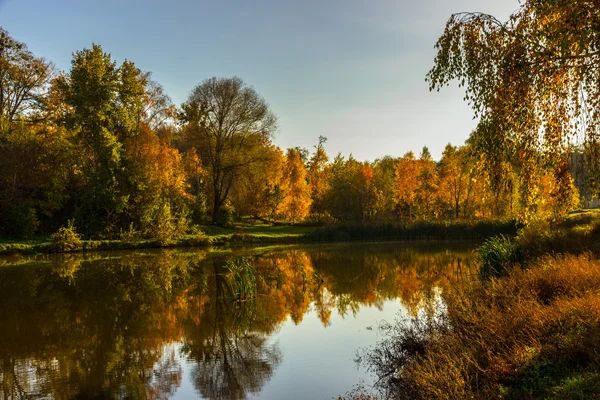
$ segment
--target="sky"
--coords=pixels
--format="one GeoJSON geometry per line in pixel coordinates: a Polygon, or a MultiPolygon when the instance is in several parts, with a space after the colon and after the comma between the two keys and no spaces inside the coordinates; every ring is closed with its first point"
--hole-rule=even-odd
{"type": "Polygon", "coordinates": [[[164,0],[0,0],[0,25],[15,39],[25,43],[34,54],[52,60],[58,69],[69,71],[72,52],[98,44],[119,63],[126,59],[133,61],[140,69],[152,72],[153,79],[163,85],[176,105],[183,103],[194,87],[207,78],[238,76],[265,98],[278,118],[278,128],[273,142],[283,148],[301,146],[312,150],[320,135],[328,138],[325,148],[331,154],[353,155],[358,160],[374,160],[386,155],[398,157],[411,150],[417,153],[426,145],[437,160],[447,143],[462,145],[476,124],[472,111],[463,100],[463,90],[454,85],[437,92],[430,92],[424,76],[432,68],[435,55],[434,46],[451,13],[465,11],[487,12],[504,21],[519,5],[516,0],[164,0]]]}

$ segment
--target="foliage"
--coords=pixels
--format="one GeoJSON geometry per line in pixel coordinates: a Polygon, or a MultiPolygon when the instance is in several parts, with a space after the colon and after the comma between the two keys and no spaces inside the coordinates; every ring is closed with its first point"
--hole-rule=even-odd
{"type": "Polygon", "coordinates": [[[141,233],[134,229],[133,223],[131,223],[129,229],[125,231],[121,231],[119,239],[122,245],[126,247],[135,246],[140,242],[141,238],[141,233]]]}
{"type": "Polygon", "coordinates": [[[286,218],[294,223],[303,219],[309,214],[311,204],[310,189],[307,179],[307,172],[300,153],[294,149],[289,149],[287,153],[282,182],[282,190],[284,197],[281,207],[281,212],[286,218]]]}
{"type": "Polygon", "coordinates": [[[330,184],[325,196],[325,211],[338,220],[355,221],[366,221],[373,220],[383,210],[383,200],[382,191],[375,185],[374,172],[372,167],[368,162],[360,163],[351,156],[347,160],[339,154],[334,160],[330,172],[330,184]]]}
{"type": "Polygon", "coordinates": [[[19,42],[11,37],[6,30],[0,26],[0,132],[16,120],[30,118],[37,110],[43,99],[44,90],[53,76],[53,65],[42,58],[34,56],[24,43],[19,42]]]}
{"type": "Polygon", "coordinates": [[[598,382],[597,364],[599,343],[597,334],[600,327],[600,305],[597,300],[600,289],[600,263],[586,255],[581,256],[545,257],[527,270],[514,269],[505,277],[489,283],[475,282],[467,287],[459,287],[444,296],[447,303],[446,309],[433,318],[423,315],[411,321],[401,321],[376,349],[368,355],[366,361],[380,377],[378,387],[392,398],[437,398],[441,399],[494,398],[565,398],[577,388],[587,395],[597,394],[598,382]]]}
{"type": "Polygon", "coordinates": [[[213,223],[218,223],[220,210],[229,197],[230,192],[242,171],[269,160],[261,149],[270,145],[270,138],[276,127],[276,119],[270,110],[265,100],[252,88],[246,85],[242,79],[236,77],[227,79],[214,77],[204,81],[195,88],[186,102],[182,106],[183,110],[181,116],[185,126],[186,142],[195,147],[206,164],[212,200],[212,215],[213,223]]]}
{"type": "MultiPolygon", "coordinates": [[[[334,222],[405,225],[411,223],[521,218],[522,222],[559,221],[582,200],[588,202],[595,170],[576,171],[577,163],[591,165],[599,146],[588,143],[561,149],[557,157],[545,146],[530,146],[524,152],[516,153],[519,135],[512,135],[508,147],[492,152],[497,130],[507,125],[493,124],[484,118],[463,147],[447,146],[439,162],[434,161],[426,147],[417,159],[411,151],[403,157],[388,156],[369,162],[339,155],[331,161],[323,147],[327,140],[321,136],[312,153],[298,146],[287,151],[287,156],[271,142],[277,121],[265,99],[239,78],[213,78],[203,81],[192,92],[179,113],[160,84],[129,60],[118,63],[98,45],[74,52],[70,70],[55,75],[51,64],[33,55],[24,45],[1,30],[0,39],[5,50],[0,56],[0,170],[0,236],[30,238],[55,232],[69,217],[78,220],[78,229],[91,239],[114,240],[133,225],[143,238],[166,244],[181,239],[189,227],[189,222],[232,225],[235,219],[250,217],[256,222],[326,225],[334,222]]],[[[441,39],[437,66],[430,75],[432,87],[438,87],[451,73],[443,65],[444,57],[459,56],[441,39]]],[[[446,37],[459,35],[477,19],[476,15],[450,23],[446,37]]],[[[444,237],[430,228],[404,236],[444,237]]],[[[336,238],[353,237],[351,232],[337,231],[336,238]]]]}
{"type": "MultiPolygon", "coordinates": [[[[597,66],[600,56],[596,49],[598,40],[597,17],[597,3],[589,0],[575,0],[554,2],[525,0],[506,22],[502,22],[490,15],[479,13],[459,13],[451,16],[436,46],[438,50],[434,66],[427,76],[431,89],[439,89],[455,79],[466,88],[465,97],[480,120],[473,143],[477,152],[486,155],[487,168],[490,174],[498,174],[502,162],[514,163],[520,182],[521,219],[528,222],[540,199],[537,192],[538,171],[542,164],[555,170],[556,185],[568,190],[563,171],[568,151],[567,144],[583,131],[586,144],[594,146],[600,119],[599,115],[591,111],[598,108],[600,97],[597,66]]],[[[590,152],[588,166],[597,162],[590,152]]]]}
{"type": "Polygon", "coordinates": [[[316,150],[310,159],[307,170],[307,179],[311,194],[311,214],[316,215],[317,219],[326,211],[325,198],[329,186],[329,175],[330,171],[328,163],[329,159],[323,145],[328,139],[320,135],[318,145],[316,146],[316,150]]]}
{"type": "Polygon", "coordinates": [[[59,228],[59,230],[50,236],[51,251],[59,253],[76,251],[81,250],[83,246],[80,235],[76,231],[73,220],[69,220],[67,226],[63,226],[59,228]]]}
{"type": "Polygon", "coordinates": [[[476,249],[478,253],[482,263],[480,270],[480,275],[481,279],[486,280],[492,278],[497,278],[506,275],[515,264],[521,261],[520,247],[514,240],[507,236],[499,235],[486,240],[487,241],[476,249]]]}
{"type": "Polygon", "coordinates": [[[164,246],[173,244],[176,239],[180,238],[186,233],[189,228],[189,221],[186,214],[176,213],[171,204],[160,199],[156,199],[145,211],[141,218],[144,236],[159,243],[164,246]]]}

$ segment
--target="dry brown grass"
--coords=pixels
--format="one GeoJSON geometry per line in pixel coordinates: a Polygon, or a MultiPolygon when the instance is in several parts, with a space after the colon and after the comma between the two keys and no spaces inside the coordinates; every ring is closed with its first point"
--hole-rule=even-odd
{"type": "Polygon", "coordinates": [[[433,318],[405,321],[391,330],[387,339],[367,355],[367,362],[380,377],[379,387],[385,397],[425,399],[534,398],[600,398],[600,273],[600,262],[589,254],[539,258],[529,269],[514,268],[505,278],[473,283],[445,295],[447,310],[433,318]]]}

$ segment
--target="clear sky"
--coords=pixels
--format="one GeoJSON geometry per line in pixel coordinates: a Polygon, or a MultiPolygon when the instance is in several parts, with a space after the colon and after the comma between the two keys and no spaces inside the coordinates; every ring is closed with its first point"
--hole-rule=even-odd
{"type": "Polygon", "coordinates": [[[238,75],[263,95],[279,118],[279,129],[273,141],[283,148],[299,146],[312,148],[321,134],[329,139],[325,148],[331,153],[353,154],[358,160],[372,160],[385,155],[400,156],[410,150],[417,152],[426,144],[437,159],[446,143],[462,144],[475,125],[470,108],[463,101],[463,93],[456,87],[429,93],[425,77],[435,57],[434,45],[451,13],[461,11],[483,11],[504,19],[519,6],[517,0],[164,0],[0,0],[0,25],[16,39],[26,43],[32,52],[53,61],[60,70],[69,70],[72,52],[98,43],[119,62],[126,58],[143,70],[153,72],[153,78],[162,84],[177,105],[182,103],[195,85],[212,76],[227,77],[238,75]]]}

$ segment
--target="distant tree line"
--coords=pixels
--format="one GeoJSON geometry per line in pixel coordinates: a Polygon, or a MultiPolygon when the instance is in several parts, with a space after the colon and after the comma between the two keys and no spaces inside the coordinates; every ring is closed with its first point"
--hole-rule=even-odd
{"type": "Polygon", "coordinates": [[[404,221],[514,217],[559,215],[579,204],[568,165],[561,176],[541,162],[529,167],[525,178],[518,163],[481,150],[479,130],[462,147],[447,145],[440,161],[435,163],[426,147],[417,158],[411,151],[400,158],[387,156],[370,163],[339,155],[330,160],[324,149],[325,138],[321,137],[312,152],[302,148],[280,149],[271,142],[278,123],[267,102],[240,78],[209,78],[195,86],[186,102],[177,108],[161,86],[127,59],[119,65],[98,45],[73,53],[70,71],[58,72],[52,63],[32,53],[0,27],[0,235],[25,238],[53,232],[72,219],[77,230],[88,237],[113,238],[130,231],[149,238],[159,236],[180,237],[202,223],[229,224],[234,218],[248,216],[263,221],[322,224],[339,220],[362,221],[404,221]]]}

